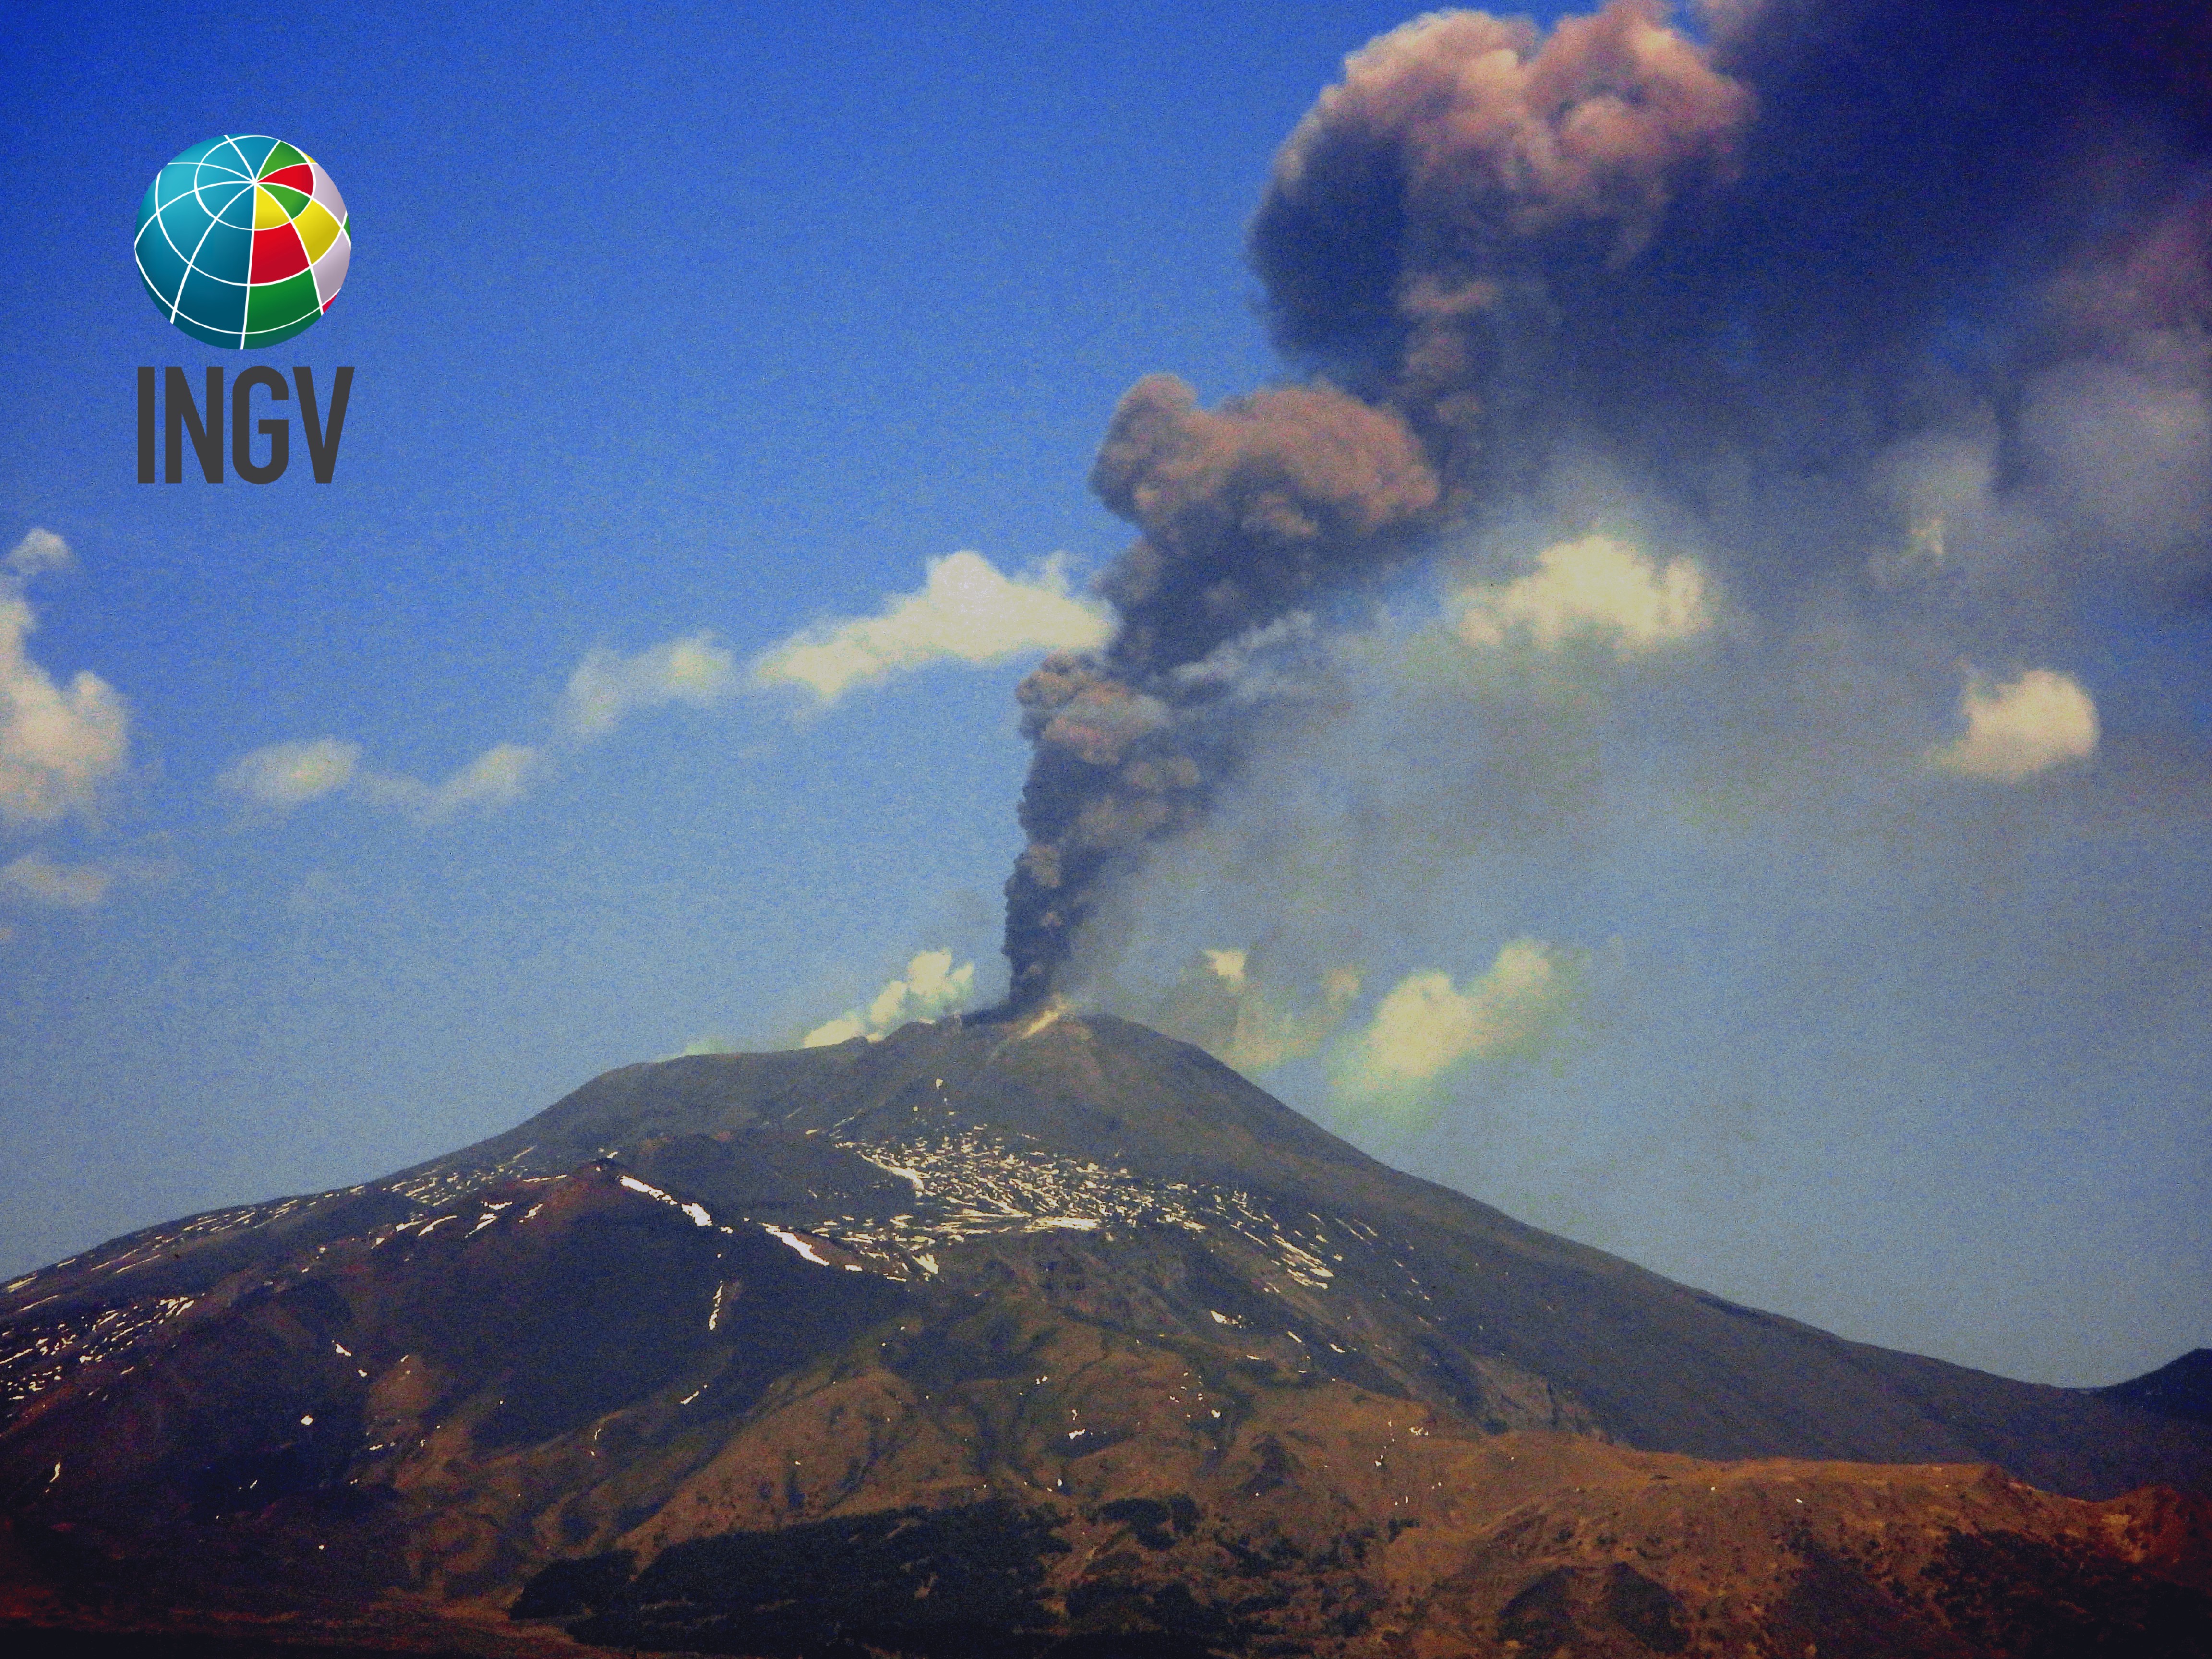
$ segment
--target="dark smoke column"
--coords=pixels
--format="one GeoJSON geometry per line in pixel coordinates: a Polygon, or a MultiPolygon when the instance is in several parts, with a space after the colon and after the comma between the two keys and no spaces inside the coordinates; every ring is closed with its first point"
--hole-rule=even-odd
{"type": "Polygon", "coordinates": [[[1057,988],[1079,929],[1152,846],[1199,822],[1267,720],[1264,708],[1229,691],[1237,643],[1400,558],[1482,489],[1485,458],[1537,373],[1550,313],[1547,286],[1569,270],[1602,272],[1638,255],[1686,184],[1729,173],[1750,94],[1709,66],[1701,48],[1667,27],[1657,0],[1619,0],[1596,17],[1569,20],[1542,40],[1530,24],[1473,13],[1437,14],[1392,32],[1358,53],[1281,149],[1251,237],[1279,343],[1331,377],[1200,409],[1190,388],[1170,376],[1146,377],[1121,398],[1091,477],[1097,495],[1141,532],[1103,580],[1121,624],[1103,653],[1049,659],[1018,692],[1035,756],[1019,811],[1028,844],[1006,885],[1011,1012],[1038,1006],[1057,988]]]}
{"type": "Polygon", "coordinates": [[[1018,1012],[1049,995],[1079,929],[1106,888],[1136,866],[1144,848],[1193,823],[1241,753],[1248,711],[1231,707],[1206,660],[1221,647],[1282,617],[1326,588],[1389,556],[1428,523],[1440,497],[1437,481],[1413,434],[1395,415],[1324,386],[1265,392],[1206,412],[1180,380],[1153,375],[1123,397],[1091,477],[1095,491],[1143,532],[1110,569],[1103,586],[1121,617],[1117,635],[1103,655],[1049,658],[1017,691],[1035,755],[1019,811],[1030,842],[1007,884],[1006,949],[1013,969],[1008,1004],[1018,1012]]]}

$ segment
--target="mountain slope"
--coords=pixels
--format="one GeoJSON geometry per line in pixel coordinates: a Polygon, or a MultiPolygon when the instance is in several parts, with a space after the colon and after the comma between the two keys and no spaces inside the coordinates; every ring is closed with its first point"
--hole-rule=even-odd
{"type": "Polygon", "coordinates": [[[1321,1326],[1359,1335],[1359,1351],[1401,1385],[1503,1425],[1589,1425],[1626,1443],[1712,1457],[1798,1456],[1886,1461],[1990,1461],[2042,1487],[2080,1496],[2109,1496],[2154,1480],[2212,1491],[2212,1438],[2120,1395],[2031,1385],[1856,1343],[1710,1296],[1523,1224],[1465,1196],[1389,1170],[1313,1125],[1201,1052],[1123,1021],[1060,1021],[1016,1041],[1000,1026],[909,1026],[887,1042],[785,1054],[697,1057],[611,1072],[507,1133],[407,1174],[406,1180],[473,1181],[486,1168],[550,1170],[615,1153],[643,1171],[870,1249],[984,1231],[995,1183],[1026,1161],[1038,1171],[1031,1196],[1006,1189],[1013,1212],[1032,1217],[1060,1199],[1108,1221],[1190,1212],[1254,1284],[1321,1326]],[[1498,1369],[1542,1382],[1549,1403],[1537,1414],[1482,1380],[1498,1369]],[[758,1181],[766,1152],[788,1184],[771,1191],[758,1181]],[[744,1154],[690,1139],[743,1133],[744,1154]],[[884,1170],[891,1164],[924,1174],[921,1193],[884,1170]],[[1115,1172],[1084,1189],[1074,1161],[1115,1172]]]}
{"type": "Polygon", "coordinates": [[[2211,1505],[2137,1486],[2212,1487],[2212,1427],[2127,1398],[2029,1386],[1841,1340],[1685,1288],[1374,1163],[1200,1053],[1121,1021],[1061,1019],[1020,1029],[951,1023],[799,1054],[690,1058],[611,1072],[507,1133],[374,1184],[155,1227],[11,1284],[0,1304],[0,1472],[21,1613],[117,1627],[209,1608],[330,1627],[403,1593],[445,1614],[474,1605],[567,1621],[586,1640],[716,1650],[1078,1651],[1092,1638],[1182,1651],[1686,1651],[1844,1623],[1893,1651],[2027,1651],[2084,1619],[2151,1653],[2212,1631],[2211,1505]],[[827,1550],[851,1577],[789,1593],[793,1565],[827,1550]],[[2005,1647],[1990,1621],[2058,1583],[2005,1647]]]}

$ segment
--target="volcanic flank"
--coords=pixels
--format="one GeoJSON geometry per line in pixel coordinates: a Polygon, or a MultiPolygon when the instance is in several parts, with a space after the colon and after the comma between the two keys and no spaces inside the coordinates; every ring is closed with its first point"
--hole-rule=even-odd
{"type": "Polygon", "coordinates": [[[564,1626],[590,1644],[750,1653],[1622,1653],[1740,1650],[1972,1653],[2199,1651],[2212,1632],[2212,1429],[2154,1389],[2099,1393],[2031,1386],[1855,1344],[1680,1286],[1374,1163],[1196,1050],[1113,1018],[1045,1018],[1022,1025],[943,1024],[809,1051],[685,1058],[611,1072],[507,1133],[368,1186],[212,1213],[137,1233],[6,1287],[0,1456],[15,1617],[33,1628],[257,1632],[255,1639],[527,1650],[564,1626]]]}

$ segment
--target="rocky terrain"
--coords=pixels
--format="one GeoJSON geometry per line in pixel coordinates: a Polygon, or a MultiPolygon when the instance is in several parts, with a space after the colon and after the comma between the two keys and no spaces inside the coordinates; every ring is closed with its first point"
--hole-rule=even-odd
{"type": "Polygon", "coordinates": [[[507,1134],[374,1184],[217,1212],[146,1231],[10,1283],[0,1302],[0,1579],[24,1644],[111,1642],[114,1651],[699,1651],[758,1654],[2199,1654],[2212,1650],[2212,1441],[2200,1355],[2111,1390],[2044,1389],[1861,1346],[1679,1285],[1372,1162],[1196,1051],[1121,1021],[1044,1018],[1021,1026],[951,1022],[820,1050],[682,1059],[610,1073],[507,1134]]]}

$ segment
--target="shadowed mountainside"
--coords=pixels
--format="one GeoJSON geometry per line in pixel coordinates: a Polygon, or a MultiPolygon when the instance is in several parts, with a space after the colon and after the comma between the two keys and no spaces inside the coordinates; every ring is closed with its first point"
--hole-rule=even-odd
{"type": "Polygon", "coordinates": [[[1679,1285],[1368,1159],[1198,1051],[1123,1021],[909,1026],[883,1042],[785,1054],[694,1057],[613,1071],[505,1134],[362,1188],[227,1211],[143,1231],[9,1285],[0,1304],[0,1483],[11,1614],[36,1624],[117,1630],[219,1618],[419,1644],[462,1615],[481,1651],[504,1651],[556,1620],[587,1644],[760,1653],[1674,1652],[1863,1635],[1864,1652],[2069,1652],[2113,1632],[2135,1652],[2186,1652],[2212,1628],[2212,1427],[2191,1413],[2191,1361],[2112,1390],[2045,1389],[1863,1346],[1679,1285]]]}
{"type": "Polygon", "coordinates": [[[463,1179],[489,1167],[550,1172],[605,1155],[742,1210],[785,1208],[789,1224],[860,1241],[897,1237],[886,1221],[921,1196],[881,1165],[944,1142],[948,1127],[1127,1172],[1126,1191],[1211,1187],[1246,1194],[1267,1223],[1236,1236],[1290,1276],[1302,1249],[1325,1260],[1328,1289],[1279,1281],[1267,1290],[1363,1335],[1362,1350],[1422,1395],[1522,1427],[1528,1412],[1485,1392],[1485,1368],[1540,1380],[1559,1415],[1632,1445],[1722,1458],[1793,1456],[1888,1462],[1987,1461],[2050,1491],[2107,1497],[2154,1480],[2212,1492],[2212,1443],[2132,1383],[2098,1392],[2029,1384],[1856,1343],[1698,1291],[1523,1224],[1464,1195],[1389,1169],[1328,1133],[1200,1051],[1125,1021],[1061,1021],[1016,1042],[1005,1026],[909,1026],[885,1042],[774,1054],[694,1057],[611,1072],[510,1132],[405,1174],[400,1180],[463,1179]]]}

